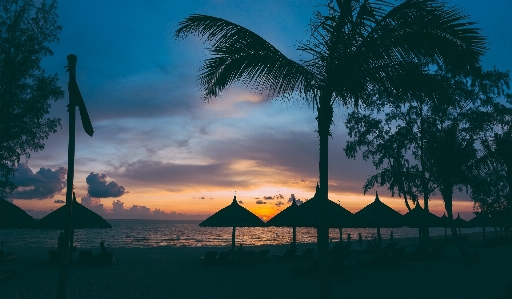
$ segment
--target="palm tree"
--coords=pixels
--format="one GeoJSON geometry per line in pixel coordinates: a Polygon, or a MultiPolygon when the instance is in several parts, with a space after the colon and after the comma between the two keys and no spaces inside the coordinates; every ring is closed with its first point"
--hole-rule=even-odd
{"type": "Polygon", "coordinates": [[[321,298],[330,298],[330,291],[327,256],[328,252],[327,201],[328,197],[328,141],[333,120],[333,106],[337,104],[356,107],[363,105],[379,93],[385,92],[389,97],[408,92],[412,86],[411,80],[422,80],[426,73],[416,66],[426,64],[443,66],[454,71],[460,71],[478,63],[479,56],[485,51],[484,40],[480,33],[459,9],[447,7],[446,3],[432,0],[407,0],[395,6],[385,0],[337,0],[335,5],[332,0],[325,6],[328,13],[317,12],[311,23],[310,39],[299,46],[298,50],[308,54],[310,59],[298,62],[289,59],[259,35],[243,27],[223,19],[205,15],[192,15],[180,22],[175,34],[175,38],[184,38],[190,35],[197,35],[212,45],[209,49],[212,57],[205,60],[198,78],[203,91],[203,100],[219,96],[221,92],[235,82],[239,82],[257,92],[266,92],[269,99],[288,100],[297,96],[317,106],[317,119],[320,148],[319,174],[320,188],[319,193],[323,206],[319,211],[321,221],[317,230],[317,241],[320,272],[321,298]]]}

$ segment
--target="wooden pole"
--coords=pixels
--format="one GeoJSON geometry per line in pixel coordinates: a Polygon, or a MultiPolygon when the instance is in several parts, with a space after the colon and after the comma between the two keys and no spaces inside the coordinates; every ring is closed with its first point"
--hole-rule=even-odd
{"type": "MultiPolygon", "coordinates": [[[[75,145],[75,125],[76,115],[75,104],[70,93],[69,96],[69,103],[68,107],[69,115],[69,131],[68,154],[67,190],[66,191],[66,206],[70,209],[66,216],[66,224],[64,233],[65,243],[65,247],[62,252],[62,256],[60,266],[58,288],[57,299],[64,299],[66,296],[67,276],[70,250],[71,232],[71,220],[72,214],[73,192],[74,167],[75,145]]],[[[71,54],[67,56],[68,64],[69,82],[76,82],[76,69],[77,55],[71,54]]]]}

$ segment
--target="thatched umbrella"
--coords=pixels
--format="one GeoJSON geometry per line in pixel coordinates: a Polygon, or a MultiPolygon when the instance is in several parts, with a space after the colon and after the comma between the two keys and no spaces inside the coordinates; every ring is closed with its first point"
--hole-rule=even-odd
{"type": "Polygon", "coordinates": [[[262,227],[266,226],[264,222],[258,217],[254,214],[245,208],[239,205],[236,199],[235,195],[232,203],[228,206],[223,208],[215,213],[199,224],[199,226],[204,227],[232,227],[232,251],[235,252],[235,233],[236,227],[262,227]]]}
{"type": "MultiPolygon", "coordinates": [[[[358,227],[358,222],[354,214],[349,211],[340,205],[330,200],[327,201],[328,217],[327,223],[329,228],[338,228],[340,231],[340,241],[342,241],[342,228],[358,227]]],[[[317,192],[314,197],[299,206],[299,211],[301,219],[297,227],[312,227],[317,228],[319,224],[320,220],[318,217],[321,204],[321,200],[317,192]]]]}
{"type": "MultiPolygon", "coordinates": [[[[430,212],[425,210],[420,206],[417,201],[415,207],[404,215],[403,214],[404,222],[407,226],[415,228],[428,227],[443,227],[444,224],[441,218],[430,212]]],[[[421,237],[420,240],[421,243],[421,237]]]]}
{"type": "MultiPolygon", "coordinates": [[[[71,220],[71,226],[69,244],[69,248],[73,248],[74,240],[74,229],[112,228],[112,226],[104,219],[99,215],[77,202],[75,195],[73,192],[73,204],[72,206],[73,216],[71,220]]],[[[67,229],[69,224],[69,207],[67,203],[56,210],[50,213],[38,221],[38,228],[44,229],[63,230],[67,229]]],[[[71,261],[71,256],[68,257],[71,261]]]]}
{"type": "Polygon", "coordinates": [[[389,228],[402,227],[404,224],[404,220],[403,215],[393,209],[382,202],[380,200],[376,191],[376,197],[374,201],[356,213],[355,212],[355,216],[362,222],[360,227],[369,228],[377,228],[377,234],[379,246],[381,245],[381,241],[380,228],[389,228]]]}
{"type": "MultiPolygon", "coordinates": [[[[99,215],[77,202],[74,197],[72,211],[73,209],[72,228],[75,229],[108,228],[112,228],[112,226],[104,219],[99,215]]],[[[66,227],[66,214],[69,210],[66,204],[56,210],[50,213],[38,221],[39,228],[44,229],[64,230],[66,227]]]]}
{"type": "Polygon", "coordinates": [[[277,214],[265,223],[267,226],[284,227],[292,227],[292,238],[291,249],[294,250],[296,249],[296,227],[300,224],[301,220],[299,209],[299,205],[297,205],[294,196],[291,205],[286,208],[277,214]]]}
{"type": "Polygon", "coordinates": [[[0,229],[25,228],[34,228],[37,224],[35,220],[22,209],[10,202],[1,198],[0,199],[0,229]]]}
{"type": "Polygon", "coordinates": [[[478,213],[475,217],[471,219],[468,223],[476,227],[482,227],[483,233],[483,240],[485,240],[486,239],[485,230],[486,227],[496,227],[494,219],[493,219],[486,214],[480,213],[478,213]]]}
{"type": "Polygon", "coordinates": [[[457,218],[454,219],[453,222],[454,227],[459,228],[459,235],[461,235],[461,228],[474,228],[475,226],[469,223],[465,220],[460,217],[460,213],[459,212],[457,218]]]}

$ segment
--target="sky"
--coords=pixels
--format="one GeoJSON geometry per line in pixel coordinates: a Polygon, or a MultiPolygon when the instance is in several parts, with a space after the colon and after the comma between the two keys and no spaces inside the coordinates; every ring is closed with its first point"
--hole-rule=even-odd
{"type": "MultiPolygon", "coordinates": [[[[290,58],[297,61],[302,58],[296,48],[300,41],[306,40],[309,21],[318,7],[327,2],[319,0],[247,1],[225,0],[180,1],[172,0],[132,1],[110,0],[68,1],[58,2],[58,21],[62,28],[60,42],[51,45],[55,55],[44,59],[43,66],[48,74],[57,73],[67,97],[53,104],[50,115],[62,119],[62,129],[49,137],[44,150],[34,153],[27,164],[20,165],[14,181],[20,186],[12,201],[38,219],[65,202],[68,133],[66,56],[71,53],[78,56],[77,81],[87,107],[95,132],[92,138],[86,135],[77,120],[74,186],[78,201],[107,218],[188,219],[203,219],[231,202],[235,194],[242,205],[266,221],[288,205],[291,194],[303,201],[313,197],[318,177],[318,140],[316,132],[316,112],[305,103],[268,101],[240,86],[235,86],[225,91],[221,96],[203,104],[196,78],[202,61],[208,57],[207,45],[194,37],[175,41],[173,34],[179,22],[191,14],[199,13],[223,18],[243,26],[257,33],[290,58]]],[[[375,172],[373,165],[360,159],[348,160],[343,151],[347,138],[344,120],[348,111],[339,107],[334,114],[333,138],[329,142],[329,198],[355,213],[375,199],[374,190],[364,196],[362,187],[367,178],[375,172]]],[[[481,1],[477,0],[448,1],[464,9],[471,19],[478,22],[488,40],[489,49],[482,61],[484,68],[512,69],[512,29],[508,22],[512,9],[512,2],[508,0],[481,1]]],[[[466,194],[456,194],[453,209],[466,219],[472,218],[472,203],[466,194]]],[[[394,196],[385,187],[377,189],[382,201],[402,213],[407,211],[402,199],[394,196]]],[[[438,215],[443,215],[443,202],[438,194],[431,200],[430,210],[438,215]]]]}

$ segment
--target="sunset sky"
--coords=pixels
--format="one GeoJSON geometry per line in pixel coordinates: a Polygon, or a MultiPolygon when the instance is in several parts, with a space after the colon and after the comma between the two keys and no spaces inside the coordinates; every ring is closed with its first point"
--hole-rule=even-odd
{"type": "MultiPolygon", "coordinates": [[[[295,50],[299,41],[307,39],[307,26],[317,5],[327,3],[319,0],[253,1],[218,0],[186,1],[155,0],[151,1],[90,0],[86,1],[59,1],[59,24],[63,27],[58,44],[51,45],[55,55],[44,60],[43,65],[48,73],[58,73],[66,98],[53,104],[51,115],[61,118],[63,127],[48,139],[44,150],[33,154],[27,165],[22,166],[15,179],[20,187],[13,202],[38,218],[59,207],[65,199],[65,181],[68,137],[66,56],[71,53],[78,55],[77,79],[95,131],[94,137],[87,136],[77,120],[75,172],[74,182],[78,199],[107,218],[202,219],[229,204],[235,194],[245,207],[266,220],[288,205],[291,193],[301,200],[312,198],[318,178],[318,143],[314,110],[305,103],[266,101],[242,88],[231,88],[208,104],[202,104],[196,78],[202,60],[208,57],[207,46],[194,37],[183,40],[174,40],[173,33],[179,21],[194,13],[206,14],[224,18],[252,30],[267,40],[290,58],[300,60],[300,52],[295,50]]],[[[375,198],[374,191],[363,196],[362,185],[374,171],[373,165],[360,159],[348,161],[343,151],[347,137],[344,125],[347,110],[337,109],[334,116],[333,137],[330,141],[329,198],[355,213],[375,198]]],[[[479,25],[488,38],[490,50],[483,59],[483,66],[488,69],[495,65],[501,70],[512,70],[512,30],[509,19],[512,12],[512,2],[508,0],[485,1],[473,0],[458,0],[449,3],[460,5],[479,25]]],[[[457,194],[453,209],[466,219],[471,219],[472,203],[467,195],[457,194]]],[[[404,214],[406,210],[402,198],[392,198],[386,188],[379,188],[379,197],[387,204],[404,214]]],[[[431,212],[443,215],[443,202],[438,195],[431,202],[431,212]]]]}

